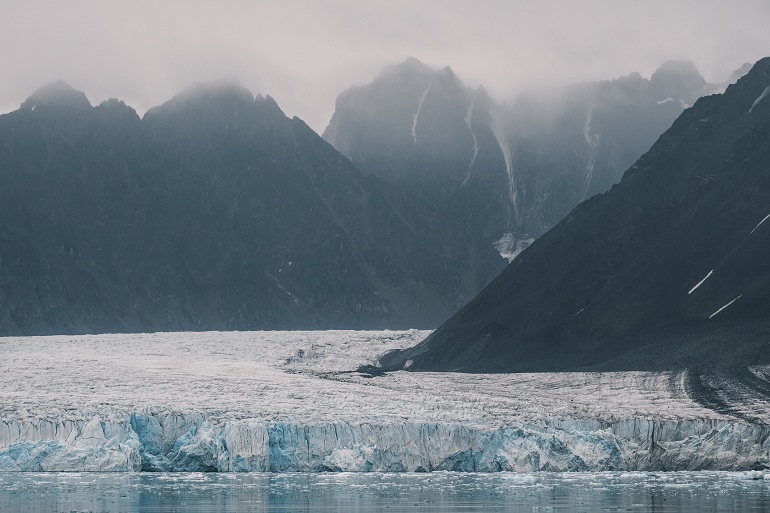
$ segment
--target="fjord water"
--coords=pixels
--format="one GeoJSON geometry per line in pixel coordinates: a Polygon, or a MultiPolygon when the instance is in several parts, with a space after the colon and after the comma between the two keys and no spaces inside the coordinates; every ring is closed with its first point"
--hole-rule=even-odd
{"type": "Polygon", "coordinates": [[[574,512],[614,511],[653,512],[677,512],[770,511],[770,481],[760,472],[647,472],[492,474],[435,472],[430,474],[408,473],[393,474],[381,473],[268,474],[262,473],[233,474],[173,473],[0,473],[0,511],[4,513],[39,512],[183,512],[190,513],[220,511],[232,512],[419,512],[567,511],[574,512]]]}

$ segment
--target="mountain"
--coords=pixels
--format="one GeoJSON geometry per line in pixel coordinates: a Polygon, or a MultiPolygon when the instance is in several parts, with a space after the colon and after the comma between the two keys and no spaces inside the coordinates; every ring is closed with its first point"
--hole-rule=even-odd
{"type": "Polygon", "coordinates": [[[585,200],[555,227],[527,248],[481,293],[424,341],[410,349],[383,357],[384,368],[408,368],[416,370],[511,371],[599,369],[664,369],[705,366],[742,367],[746,381],[762,382],[755,386],[769,393],[770,386],[746,368],[770,360],[770,258],[770,134],[770,58],[764,58],[723,94],[703,97],[683,113],[610,191],[585,200]]]}
{"type": "Polygon", "coordinates": [[[622,173],[643,154],[686,108],[707,91],[707,84],[690,62],[671,61],[663,64],[648,80],[637,73],[611,80],[571,85],[561,89],[546,89],[521,93],[511,105],[505,105],[502,116],[512,159],[512,172],[518,185],[519,231],[537,236],[554,226],[577,204],[594,195],[605,191],[620,180],[622,173]]]}
{"type": "Polygon", "coordinates": [[[507,172],[506,161],[493,129],[493,102],[482,88],[473,92],[463,84],[449,67],[436,71],[413,58],[403,63],[385,68],[369,85],[351,88],[338,96],[334,115],[322,137],[351,159],[364,174],[378,177],[402,190],[414,193],[424,203],[436,209],[448,230],[469,242],[466,250],[477,263],[480,288],[485,285],[504,268],[505,262],[500,256],[490,256],[488,251],[506,230],[514,217],[509,176],[507,172]]]}
{"type": "MultiPolygon", "coordinates": [[[[288,119],[271,97],[254,96],[246,89],[227,83],[195,85],[140,118],[134,110],[114,98],[93,108],[84,94],[59,81],[35,92],[18,110],[0,117],[0,316],[0,335],[30,334],[196,330],[325,328],[428,327],[438,325],[480,289],[478,260],[463,249],[468,244],[441,224],[439,215],[414,196],[372,176],[363,176],[350,162],[297,118],[288,119]]],[[[490,261],[500,257],[489,247],[490,261]]]]}
{"type": "Polygon", "coordinates": [[[338,96],[336,109],[323,137],[357,165],[362,171],[419,194],[426,201],[441,211],[447,222],[471,236],[476,247],[493,246],[509,260],[534,239],[558,223],[580,201],[604,191],[619,180],[623,171],[642,155],[682,112],[710,88],[691,63],[678,61],[665,62],[648,80],[637,73],[611,81],[577,84],[559,89],[548,89],[524,92],[508,105],[494,102],[483,88],[473,91],[462,83],[449,67],[437,71],[412,58],[383,70],[370,84],[350,88],[338,96]]]}

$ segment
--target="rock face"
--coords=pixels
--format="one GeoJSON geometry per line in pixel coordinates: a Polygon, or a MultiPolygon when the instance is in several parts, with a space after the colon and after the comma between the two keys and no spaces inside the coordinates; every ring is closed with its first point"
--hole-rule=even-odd
{"type": "MultiPolygon", "coordinates": [[[[231,84],[204,84],[193,87],[139,118],[132,108],[114,99],[92,108],[84,94],[58,82],[36,92],[16,111],[0,117],[0,326],[0,335],[25,334],[155,331],[190,329],[288,329],[330,327],[430,327],[439,324],[491,279],[492,269],[480,279],[476,257],[461,249],[468,245],[439,222],[438,214],[415,197],[373,177],[366,177],[297,118],[288,119],[271,97],[258,96],[231,84]]],[[[486,253],[496,271],[500,259],[491,247],[486,253]]]]}
{"type": "Polygon", "coordinates": [[[80,417],[68,420],[52,418],[0,423],[0,471],[184,471],[295,472],[344,471],[354,472],[453,471],[496,472],[646,470],[741,470],[767,468],[768,441],[770,433],[767,427],[716,420],[687,421],[619,420],[608,424],[590,420],[561,421],[497,428],[458,424],[370,423],[351,424],[347,422],[304,424],[144,410],[135,412],[82,413],[80,417]]]}
{"type": "Polygon", "coordinates": [[[334,115],[323,137],[354,162],[364,173],[374,175],[418,194],[442,212],[442,217],[459,232],[469,234],[475,251],[493,245],[509,261],[538,236],[554,226],[579,202],[608,189],[697,98],[711,89],[689,62],[667,62],[648,80],[636,74],[610,81],[572,85],[563,89],[522,93],[512,104],[497,105],[483,89],[470,90],[447,68],[436,71],[414,59],[405,62],[385,69],[368,85],[352,88],[339,95],[334,115]]]}
{"type": "MultiPolygon", "coordinates": [[[[385,357],[386,367],[401,368],[409,360],[411,370],[454,369],[492,371],[533,369],[618,368],[677,368],[710,365],[745,367],[768,361],[768,314],[770,310],[770,223],[766,222],[770,210],[770,57],[757,62],[750,72],[722,94],[700,98],[692,108],[685,111],[653,147],[626,172],[621,182],[608,191],[583,202],[560,223],[528,248],[484,291],[417,347],[385,357]]],[[[759,387],[767,393],[766,383],[759,387]]]]}

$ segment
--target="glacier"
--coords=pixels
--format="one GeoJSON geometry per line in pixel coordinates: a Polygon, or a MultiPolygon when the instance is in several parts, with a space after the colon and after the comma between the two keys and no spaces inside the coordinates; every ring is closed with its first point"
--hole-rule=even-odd
{"type": "Polygon", "coordinates": [[[366,471],[413,472],[442,470],[484,472],[505,471],[713,470],[741,470],[763,467],[770,459],[770,429],[741,423],[705,420],[684,422],[629,419],[607,424],[587,419],[490,428],[453,423],[431,424],[410,422],[376,423],[323,422],[315,423],[273,422],[255,418],[241,419],[188,413],[141,411],[133,412],[85,413],[74,421],[54,418],[31,421],[7,421],[0,423],[0,471],[226,471],[275,472],[366,471]]]}
{"type": "MultiPolygon", "coordinates": [[[[705,408],[688,397],[686,372],[661,372],[474,374],[396,372],[373,377],[349,369],[375,362],[384,351],[412,346],[430,332],[412,330],[401,332],[276,332],[196,333],[2,338],[0,347],[5,357],[0,363],[5,385],[0,392],[0,471],[193,471],[254,472],[389,471],[476,471],[731,470],[760,469],[770,467],[770,424],[760,418],[749,420],[705,408]]],[[[749,407],[758,416],[766,412],[754,402],[749,407]]]]}

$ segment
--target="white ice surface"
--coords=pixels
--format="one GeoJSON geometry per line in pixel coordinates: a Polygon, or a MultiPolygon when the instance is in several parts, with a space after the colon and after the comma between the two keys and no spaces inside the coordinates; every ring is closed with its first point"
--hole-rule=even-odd
{"type": "Polygon", "coordinates": [[[0,372],[6,385],[0,389],[0,416],[15,417],[53,410],[84,410],[107,406],[133,409],[149,406],[185,411],[225,412],[294,421],[382,418],[418,421],[454,421],[501,425],[517,420],[541,418],[547,412],[550,417],[607,419],[619,417],[646,416],[669,419],[720,417],[690,400],[682,388],[669,386],[679,378],[671,373],[626,372],[622,373],[554,373],[490,374],[394,372],[383,377],[365,378],[355,373],[338,374],[376,361],[385,351],[413,346],[431,332],[414,330],[385,332],[339,331],[165,333],[114,335],[0,338],[0,372]]]}
{"type": "Polygon", "coordinates": [[[371,379],[349,370],[375,362],[384,351],[412,346],[430,333],[425,331],[379,332],[332,331],[296,332],[171,333],[119,335],[0,338],[0,373],[5,381],[0,390],[0,470],[248,470],[252,471],[383,470],[595,470],[669,468],[680,469],[737,469],[768,456],[768,431],[699,406],[687,395],[685,373],[664,372],[475,374],[395,372],[371,379]]]}

